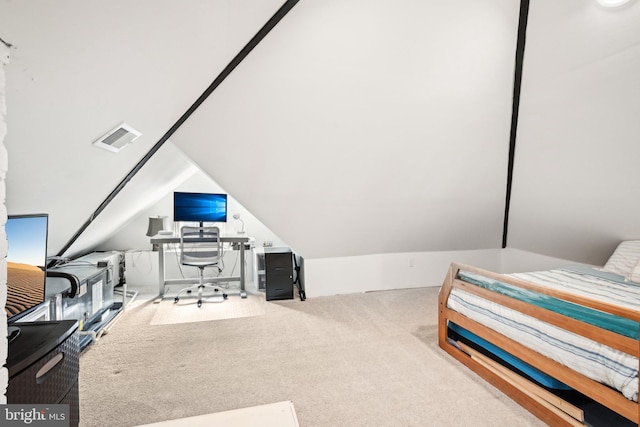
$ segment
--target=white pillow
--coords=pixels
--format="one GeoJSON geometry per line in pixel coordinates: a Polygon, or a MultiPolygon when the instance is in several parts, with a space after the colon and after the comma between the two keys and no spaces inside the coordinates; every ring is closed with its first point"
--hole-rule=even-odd
{"type": "Polygon", "coordinates": [[[639,283],[640,285],[640,260],[633,268],[630,273],[626,276],[625,280],[629,282],[639,283]]]}
{"type": "Polygon", "coordinates": [[[640,240],[631,240],[627,241],[624,241],[620,243],[603,268],[603,270],[621,275],[626,277],[632,272],[640,260],[640,240]]]}

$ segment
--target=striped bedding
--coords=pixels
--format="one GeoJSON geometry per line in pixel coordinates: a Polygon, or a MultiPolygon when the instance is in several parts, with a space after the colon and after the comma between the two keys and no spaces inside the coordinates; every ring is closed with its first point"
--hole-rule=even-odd
{"type": "MultiPolygon", "coordinates": [[[[628,399],[638,401],[638,362],[637,358],[594,341],[577,335],[459,289],[454,288],[448,300],[448,307],[554,360],[579,372],[588,377],[618,390],[628,399]]],[[[571,292],[632,308],[640,309],[640,285],[624,281],[622,276],[582,267],[577,267],[510,275],[539,285],[571,292]]],[[[626,320],[627,324],[612,322],[612,329],[602,323],[608,320],[600,318],[593,323],[634,338],[638,338],[638,323],[626,320]]],[[[490,287],[503,284],[476,274],[461,271],[458,276],[471,283],[483,283],[490,287]]],[[[564,312],[560,305],[555,311],[564,312]]],[[[589,316],[589,312],[578,315],[589,316]]]]}

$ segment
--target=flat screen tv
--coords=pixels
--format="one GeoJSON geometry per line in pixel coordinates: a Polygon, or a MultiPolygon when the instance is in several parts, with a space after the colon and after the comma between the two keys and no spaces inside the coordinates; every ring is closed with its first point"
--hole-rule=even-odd
{"type": "Polygon", "coordinates": [[[8,323],[12,323],[32,311],[45,300],[46,260],[47,253],[48,219],[48,214],[35,214],[31,215],[10,215],[5,225],[8,245],[7,262],[7,299],[5,307],[8,323]]]}
{"type": "Polygon", "coordinates": [[[204,222],[227,222],[227,194],[207,193],[174,192],[174,221],[181,221],[186,222],[190,221],[203,223],[204,222]]]}

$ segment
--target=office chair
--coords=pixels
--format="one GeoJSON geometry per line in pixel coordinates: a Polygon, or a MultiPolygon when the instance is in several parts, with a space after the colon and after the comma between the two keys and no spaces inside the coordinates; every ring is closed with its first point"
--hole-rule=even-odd
{"type": "Polygon", "coordinates": [[[178,302],[181,294],[185,293],[190,294],[194,289],[198,289],[198,296],[197,305],[199,308],[202,304],[202,296],[205,288],[212,288],[216,293],[222,292],[223,301],[228,297],[221,288],[213,284],[208,283],[204,283],[204,272],[205,268],[214,266],[218,267],[218,272],[222,272],[219,266],[223,253],[222,243],[220,240],[220,231],[218,227],[201,227],[183,226],[180,230],[180,264],[188,266],[196,266],[199,270],[199,283],[182,289],[178,293],[174,299],[174,303],[178,302]]]}

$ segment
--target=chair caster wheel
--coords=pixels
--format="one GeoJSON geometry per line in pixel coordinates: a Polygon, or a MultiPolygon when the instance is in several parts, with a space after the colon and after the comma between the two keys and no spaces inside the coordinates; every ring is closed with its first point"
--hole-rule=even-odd
{"type": "Polygon", "coordinates": [[[202,301],[200,300],[197,301],[197,306],[200,307],[201,307],[202,303],[202,301]]]}
{"type": "Polygon", "coordinates": [[[228,295],[225,293],[223,293],[223,299],[226,300],[228,299],[228,295]]]}
{"type": "Polygon", "coordinates": [[[175,297],[174,300],[174,304],[179,302],[179,298],[177,297],[175,297]]]}
{"type": "Polygon", "coordinates": [[[193,293],[192,292],[192,290],[187,290],[186,292],[189,294],[193,293]]]}

